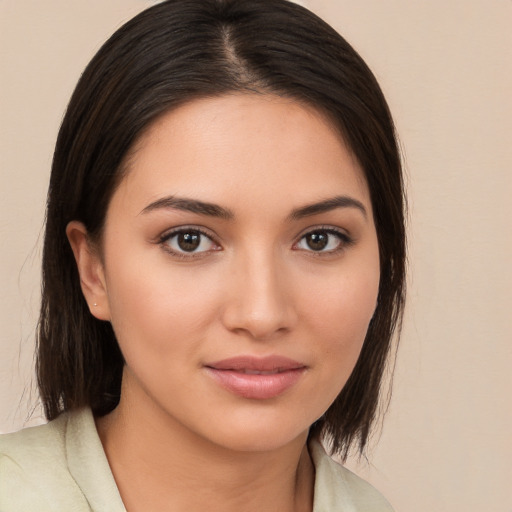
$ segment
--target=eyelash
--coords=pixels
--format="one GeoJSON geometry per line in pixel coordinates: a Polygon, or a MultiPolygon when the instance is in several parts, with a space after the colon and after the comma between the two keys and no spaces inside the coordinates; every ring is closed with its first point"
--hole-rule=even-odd
{"type": "MultiPolygon", "coordinates": [[[[165,251],[176,257],[183,259],[194,259],[202,256],[209,251],[189,252],[183,251],[183,252],[174,250],[170,247],[169,243],[173,238],[182,234],[198,234],[206,238],[211,241],[211,243],[218,247],[220,247],[211,233],[199,227],[193,226],[183,226],[166,232],[160,236],[158,242],[165,251]]],[[[222,249],[213,249],[214,252],[222,249]]]]}
{"type": "MultiPolygon", "coordinates": [[[[160,236],[157,242],[165,251],[176,257],[188,260],[204,256],[205,253],[216,252],[222,250],[211,233],[199,227],[193,226],[184,226],[166,232],[160,236]],[[181,234],[191,234],[200,235],[207,238],[211,243],[217,247],[215,249],[196,252],[178,251],[170,248],[169,241],[181,234]]],[[[329,226],[320,226],[309,230],[301,235],[298,240],[293,245],[294,250],[302,251],[308,253],[314,257],[324,257],[337,254],[341,252],[354,243],[354,239],[345,232],[329,226]],[[322,250],[316,251],[312,249],[302,249],[297,247],[306,237],[320,233],[324,233],[335,236],[339,242],[338,246],[333,249],[325,251],[322,250]]]]}
{"type": "Polygon", "coordinates": [[[338,229],[331,226],[319,226],[312,229],[308,229],[308,231],[302,234],[299,239],[293,246],[298,250],[309,253],[310,256],[317,257],[326,257],[338,254],[354,244],[355,240],[344,231],[338,229]],[[338,240],[338,246],[333,249],[325,251],[322,250],[318,251],[298,248],[297,246],[308,236],[319,233],[326,234],[335,236],[338,240]]]}

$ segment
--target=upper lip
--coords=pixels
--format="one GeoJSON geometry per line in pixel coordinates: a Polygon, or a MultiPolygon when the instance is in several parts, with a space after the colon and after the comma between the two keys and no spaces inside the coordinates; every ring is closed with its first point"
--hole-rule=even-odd
{"type": "Polygon", "coordinates": [[[225,359],[206,364],[205,366],[216,370],[227,370],[243,372],[245,371],[260,372],[281,372],[304,368],[307,366],[285,356],[273,355],[262,357],[244,355],[225,359]]]}

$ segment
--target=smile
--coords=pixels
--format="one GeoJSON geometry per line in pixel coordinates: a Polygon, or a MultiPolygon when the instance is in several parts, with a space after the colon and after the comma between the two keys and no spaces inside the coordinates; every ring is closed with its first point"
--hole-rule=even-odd
{"type": "Polygon", "coordinates": [[[242,369],[243,370],[238,370],[238,372],[249,375],[271,375],[281,373],[289,370],[278,369],[270,371],[260,371],[256,370],[242,369]]]}
{"type": "Polygon", "coordinates": [[[277,397],[295,385],[304,373],[307,367],[303,364],[281,356],[269,356],[265,358],[257,358],[250,356],[241,356],[204,365],[207,372],[221,387],[234,394],[248,399],[263,400],[277,397]]]}

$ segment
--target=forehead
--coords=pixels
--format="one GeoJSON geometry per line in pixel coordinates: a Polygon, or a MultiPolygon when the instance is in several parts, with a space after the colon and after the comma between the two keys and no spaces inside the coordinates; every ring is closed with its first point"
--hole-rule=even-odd
{"type": "Polygon", "coordinates": [[[136,144],[128,160],[127,172],[114,196],[119,195],[143,208],[142,202],[152,201],[166,195],[194,196],[207,201],[227,203],[231,209],[244,205],[244,193],[264,206],[273,195],[271,202],[303,203],[339,194],[349,194],[366,203],[370,210],[366,180],[356,159],[333,124],[317,110],[293,100],[272,95],[250,94],[231,94],[225,96],[195,100],[163,115],[149,127],[136,144]]]}

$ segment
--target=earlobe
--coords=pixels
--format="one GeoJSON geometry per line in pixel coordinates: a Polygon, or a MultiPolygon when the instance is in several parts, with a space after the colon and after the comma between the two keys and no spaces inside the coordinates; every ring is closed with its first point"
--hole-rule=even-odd
{"type": "Polygon", "coordinates": [[[92,245],[85,227],[81,222],[73,221],[66,226],[66,234],[74,255],[80,277],[80,283],[83,294],[88,304],[92,315],[98,319],[110,321],[110,314],[107,289],[103,265],[99,254],[97,248],[92,245]]]}

